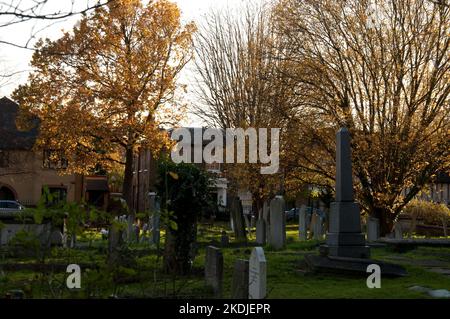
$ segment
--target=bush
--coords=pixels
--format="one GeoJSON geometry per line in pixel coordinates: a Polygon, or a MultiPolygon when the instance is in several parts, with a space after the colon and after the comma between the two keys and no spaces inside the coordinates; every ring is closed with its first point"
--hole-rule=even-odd
{"type": "Polygon", "coordinates": [[[426,224],[435,225],[435,224],[442,225],[444,232],[444,236],[447,236],[447,226],[450,222],[450,210],[445,204],[441,204],[427,201],[419,200],[413,200],[405,206],[401,214],[409,216],[412,219],[414,224],[416,223],[417,219],[422,219],[426,224]]]}

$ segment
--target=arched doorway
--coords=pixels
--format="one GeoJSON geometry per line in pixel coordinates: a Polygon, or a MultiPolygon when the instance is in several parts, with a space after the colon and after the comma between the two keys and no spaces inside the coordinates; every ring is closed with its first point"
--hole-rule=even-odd
{"type": "Polygon", "coordinates": [[[10,188],[6,186],[0,186],[0,200],[16,200],[14,191],[10,188]]]}

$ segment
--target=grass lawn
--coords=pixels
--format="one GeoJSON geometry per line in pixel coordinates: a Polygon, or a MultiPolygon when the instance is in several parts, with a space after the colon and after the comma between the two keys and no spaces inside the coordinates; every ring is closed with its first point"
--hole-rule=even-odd
{"type": "MultiPolygon", "coordinates": [[[[89,236],[89,240],[85,239],[83,249],[71,249],[53,248],[50,255],[43,263],[66,265],[73,263],[84,265],[91,265],[89,269],[82,269],[82,288],[78,290],[70,290],[66,288],[65,282],[67,275],[64,270],[48,267],[44,270],[30,269],[21,265],[36,263],[34,258],[11,258],[4,252],[0,257],[0,293],[0,298],[13,289],[21,289],[27,298],[107,298],[112,295],[121,298],[207,298],[212,296],[211,291],[204,284],[203,271],[205,247],[210,244],[219,243],[221,231],[227,229],[227,224],[217,224],[213,226],[204,224],[199,226],[199,252],[194,262],[192,274],[187,277],[176,278],[161,273],[162,256],[158,256],[156,249],[146,244],[138,244],[130,245],[129,253],[133,262],[131,266],[119,267],[113,271],[108,270],[105,260],[107,242],[96,236],[89,236]]],[[[432,267],[450,269],[450,248],[441,248],[423,247],[401,254],[391,251],[387,248],[372,248],[372,258],[392,262],[404,265],[410,275],[403,278],[381,278],[381,289],[369,289],[366,285],[366,278],[334,275],[314,274],[307,273],[300,268],[305,254],[318,252],[317,246],[321,243],[315,241],[299,242],[297,236],[297,225],[287,225],[287,248],[282,251],[275,251],[268,247],[264,247],[267,263],[267,289],[269,298],[431,298],[425,294],[409,290],[410,286],[422,286],[434,289],[450,289],[450,276],[430,271],[432,267]]],[[[239,258],[248,259],[253,246],[238,246],[233,244],[226,248],[222,248],[224,259],[224,297],[229,298],[234,261],[239,258]]],[[[254,241],[254,232],[250,237],[250,242],[254,241]]],[[[233,239],[232,233],[228,231],[232,243],[233,239]]]]}

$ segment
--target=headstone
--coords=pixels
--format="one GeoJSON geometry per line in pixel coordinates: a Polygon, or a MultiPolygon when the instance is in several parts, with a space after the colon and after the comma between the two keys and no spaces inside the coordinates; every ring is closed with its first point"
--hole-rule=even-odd
{"type": "Polygon", "coordinates": [[[126,236],[126,241],[129,242],[134,242],[135,240],[135,234],[133,222],[134,220],[134,216],[130,215],[128,215],[127,218],[127,226],[126,231],[127,229],[126,236]]]}
{"type": "Polygon", "coordinates": [[[209,245],[206,249],[205,268],[205,276],[206,284],[212,288],[215,296],[219,298],[222,296],[223,274],[223,256],[221,251],[217,248],[209,245]]]}
{"type": "Polygon", "coordinates": [[[315,240],[322,240],[323,238],[323,222],[321,217],[316,213],[314,213],[315,220],[314,224],[313,235],[315,240]]]}
{"type": "Polygon", "coordinates": [[[161,212],[160,211],[160,201],[158,197],[155,200],[155,209],[152,215],[152,241],[158,248],[160,244],[160,216],[161,212]]]}
{"type": "Polygon", "coordinates": [[[251,227],[250,220],[251,216],[248,214],[244,214],[245,228],[247,231],[247,233],[251,233],[251,227]]]}
{"type": "Polygon", "coordinates": [[[403,231],[401,223],[397,222],[394,227],[394,231],[395,237],[393,238],[398,239],[403,239],[403,231]]]}
{"type": "Polygon", "coordinates": [[[252,228],[256,227],[256,219],[257,221],[256,217],[258,216],[250,215],[250,227],[252,228]]]}
{"type": "Polygon", "coordinates": [[[63,241],[64,239],[63,235],[60,231],[56,230],[52,232],[50,238],[50,244],[58,246],[63,245],[63,241]]]}
{"type": "Polygon", "coordinates": [[[264,200],[262,212],[263,218],[265,222],[266,238],[266,242],[270,241],[269,240],[270,234],[270,205],[268,201],[266,200],[265,202],[264,200]]]}
{"type": "Polygon", "coordinates": [[[221,246],[223,247],[227,247],[229,244],[229,237],[226,232],[227,231],[222,231],[221,236],[221,246]]]}
{"type": "Polygon", "coordinates": [[[140,239],[140,242],[148,242],[149,240],[148,234],[149,230],[149,225],[148,223],[144,223],[143,227],[142,228],[142,235],[140,239]]]}
{"type": "Polygon", "coordinates": [[[120,256],[119,257],[120,252],[119,249],[123,241],[122,231],[120,230],[120,226],[114,223],[110,226],[108,233],[108,260],[109,264],[113,264],[116,263],[120,256]]]}
{"type": "Polygon", "coordinates": [[[370,242],[378,241],[380,232],[379,231],[379,219],[371,217],[370,216],[367,220],[367,240],[370,242]]]}
{"type": "Polygon", "coordinates": [[[305,241],[307,238],[307,218],[306,207],[307,206],[303,205],[300,207],[299,214],[299,238],[301,241],[305,241]]]}
{"type": "Polygon", "coordinates": [[[252,251],[249,263],[249,299],[261,299],[266,298],[267,294],[266,289],[266,284],[267,276],[266,272],[267,270],[266,259],[264,253],[263,247],[255,247],[252,251]]]}
{"type": "Polygon", "coordinates": [[[286,217],[284,212],[284,208],[285,204],[282,196],[277,195],[274,199],[271,200],[270,205],[270,237],[269,244],[275,249],[283,249],[285,245],[286,239],[286,233],[285,229],[286,223],[286,217]]]}
{"type": "Polygon", "coordinates": [[[341,128],[336,135],[336,195],[335,202],[331,203],[329,226],[329,231],[327,235],[327,245],[322,247],[322,253],[335,257],[368,258],[370,253],[369,247],[365,243],[365,235],[361,232],[360,213],[360,209],[358,204],[354,202],[353,191],[353,182],[350,141],[350,132],[345,128],[341,128]]]}
{"type": "Polygon", "coordinates": [[[249,295],[249,261],[247,260],[239,259],[235,261],[233,275],[232,279],[231,294],[231,299],[248,299],[249,295]]]}
{"type": "Polygon", "coordinates": [[[245,222],[243,212],[242,204],[239,198],[235,197],[232,201],[231,204],[230,211],[233,221],[233,226],[234,230],[235,238],[237,242],[246,242],[247,240],[245,225],[245,222]]]}
{"type": "Polygon", "coordinates": [[[263,218],[256,221],[256,243],[260,245],[265,245],[266,243],[266,224],[263,218]]]}
{"type": "Polygon", "coordinates": [[[133,225],[134,237],[135,241],[138,242],[140,241],[140,228],[138,224],[134,224],[136,225],[133,225]]]}

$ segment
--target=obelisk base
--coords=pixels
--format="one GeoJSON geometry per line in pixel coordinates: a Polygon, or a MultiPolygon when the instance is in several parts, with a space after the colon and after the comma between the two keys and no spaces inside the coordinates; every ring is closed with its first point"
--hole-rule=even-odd
{"type": "Polygon", "coordinates": [[[358,258],[370,258],[370,247],[365,245],[363,246],[336,246],[322,245],[319,249],[320,254],[323,256],[337,257],[358,258]]]}
{"type": "Polygon", "coordinates": [[[327,273],[343,275],[353,275],[366,277],[368,276],[367,267],[372,264],[377,264],[380,268],[382,276],[391,277],[400,277],[407,276],[407,272],[402,266],[378,260],[374,260],[366,258],[329,257],[320,256],[310,254],[305,256],[306,265],[308,270],[314,273],[327,273]]]}

